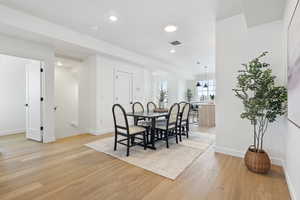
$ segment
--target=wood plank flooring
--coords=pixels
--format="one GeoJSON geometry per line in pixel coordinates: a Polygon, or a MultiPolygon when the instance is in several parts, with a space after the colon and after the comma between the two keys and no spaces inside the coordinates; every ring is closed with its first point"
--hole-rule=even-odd
{"type": "Polygon", "coordinates": [[[241,159],[233,157],[215,153],[212,148],[202,155],[191,165],[174,181],[165,178],[88,148],[82,145],[89,142],[106,137],[111,135],[93,136],[88,134],[62,139],[52,144],[42,144],[31,141],[25,139],[23,134],[0,137],[0,200],[7,200],[98,200],[102,199],[115,200],[206,200],[286,200],[290,199],[286,182],[281,167],[273,166],[270,175],[259,175],[249,172],[245,167],[241,159]]]}

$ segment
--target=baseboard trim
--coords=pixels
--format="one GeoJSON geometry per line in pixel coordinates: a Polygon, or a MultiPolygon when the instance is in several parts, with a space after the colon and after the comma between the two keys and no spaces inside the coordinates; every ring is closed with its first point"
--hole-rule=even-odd
{"type": "MultiPolygon", "coordinates": [[[[224,154],[236,157],[243,158],[244,158],[245,152],[240,151],[233,149],[225,147],[215,146],[215,152],[224,154]]],[[[276,157],[272,157],[270,158],[273,165],[283,166],[283,163],[282,159],[276,157]]]]}
{"type": "Polygon", "coordinates": [[[27,131],[24,129],[17,129],[13,130],[4,130],[0,131],[0,136],[10,135],[15,134],[21,133],[25,133],[27,131]]]}
{"type": "Polygon", "coordinates": [[[291,179],[287,170],[287,168],[285,163],[284,161],[282,166],[285,174],[285,176],[288,187],[291,198],[291,200],[297,200],[296,197],[297,197],[296,195],[296,191],[292,183],[291,179]]]}
{"type": "Polygon", "coordinates": [[[90,129],[89,133],[93,135],[101,135],[114,132],[114,129],[110,128],[111,129],[90,129]]]}

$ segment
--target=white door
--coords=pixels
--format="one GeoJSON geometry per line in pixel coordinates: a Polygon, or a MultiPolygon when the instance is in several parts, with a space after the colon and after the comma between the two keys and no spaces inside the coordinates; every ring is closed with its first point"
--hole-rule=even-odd
{"type": "Polygon", "coordinates": [[[38,141],[42,141],[42,138],[41,107],[42,100],[41,99],[42,89],[41,62],[39,61],[31,61],[30,63],[26,65],[26,138],[38,141]]]}
{"type": "Polygon", "coordinates": [[[132,95],[133,97],[132,89],[133,85],[132,87],[132,74],[130,73],[119,71],[117,71],[115,75],[115,103],[117,103],[124,107],[127,113],[132,111],[132,102],[133,100],[132,95]]]}

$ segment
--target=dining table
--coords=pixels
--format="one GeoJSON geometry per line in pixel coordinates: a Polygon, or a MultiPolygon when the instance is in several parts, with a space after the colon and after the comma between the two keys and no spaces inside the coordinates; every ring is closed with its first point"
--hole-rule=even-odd
{"type": "Polygon", "coordinates": [[[125,114],[129,117],[133,117],[134,119],[134,124],[137,125],[137,122],[139,118],[147,119],[151,122],[150,133],[150,142],[148,142],[147,147],[148,148],[155,150],[156,150],[155,143],[155,132],[156,120],[159,118],[163,118],[167,116],[168,116],[168,112],[129,112],[125,114]]]}

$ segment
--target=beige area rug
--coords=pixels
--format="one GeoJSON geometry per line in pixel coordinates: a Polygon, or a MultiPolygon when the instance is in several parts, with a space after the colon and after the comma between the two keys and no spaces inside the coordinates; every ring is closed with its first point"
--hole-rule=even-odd
{"type": "Polygon", "coordinates": [[[164,141],[156,142],[156,146],[157,150],[153,150],[149,149],[145,150],[141,146],[137,146],[130,148],[130,156],[126,158],[126,147],[118,144],[117,151],[113,151],[114,137],[105,138],[85,145],[97,151],[105,153],[121,160],[168,178],[174,180],[198,157],[207,150],[209,146],[213,144],[215,136],[211,134],[205,133],[195,132],[191,132],[189,138],[183,137],[183,141],[176,145],[175,138],[170,139],[170,146],[168,150],[164,141]]]}

